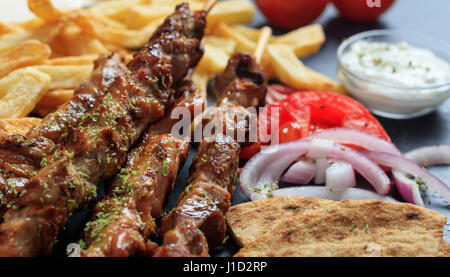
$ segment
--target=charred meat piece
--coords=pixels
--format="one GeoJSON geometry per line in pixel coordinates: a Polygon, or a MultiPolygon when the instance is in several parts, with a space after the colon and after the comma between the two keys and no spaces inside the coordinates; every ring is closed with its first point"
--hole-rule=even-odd
{"type": "Polygon", "coordinates": [[[149,126],[146,136],[150,135],[151,136],[168,133],[171,133],[174,125],[180,122],[180,116],[184,116],[184,113],[178,113],[178,109],[185,109],[183,112],[189,113],[191,119],[195,118],[195,111],[202,111],[205,105],[204,100],[202,96],[195,85],[193,81],[189,80],[184,80],[181,87],[177,90],[176,97],[176,102],[173,108],[169,113],[156,123],[149,126]]]}
{"type": "Polygon", "coordinates": [[[25,185],[14,206],[5,213],[4,221],[0,227],[0,256],[30,256],[50,253],[57,233],[64,226],[69,215],[74,211],[84,206],[96,196],[96,188],[98,183],[113,176],[118,172],[125,161],[127,152],[135,143],[148,124],[156,121],[162,117],[173,99],[173,87],[178,87],[189,68],[195,66],[201,58],[202,52],[200,44],[206,23],[204,11],[191,13],[187,4],[178,5],[174,14],[169,16],[144,47],[136,53],[133,60],[126,67],[118,55],[103,56],[96,63],[95,70],[90,80],[78,88],[72,98],[54,114],[48,116],[26,136],[30,139],[43,137],[52,141],[56,146],[55,154],[48,158],[48,165],[40,169],[25,185]]]}
{"type": "MultiPolygon", "coordinates": [[[[230,207],[230,199],[234,191],[237,180],[240,146],[236,141],[240,132],[247,133],[249,117],[237,117],[236,112],[245,114],[247,107],[259,107],[263,102],[266,90],[266,83],[261,69],[251,55],[238,53],[231,57],[228,65],[224,72],[215,79],[215,88],[218,98],[218,108],[226,111],[220,116],[219,110],[213,110],[214,115],[209,123],[219,120],[225,125],[225,129],[215,129],[215,135],[209,138],[205,138],[200,144],[198,152],[191,167],[186,190],[180,197],[175,209],[163,218],[159,234],[164,238],[163,245],[155,250],[154,256],[208,256],[209,249],[214,247],[221,243],[225,237],[226,227],[224,215],[230,207]]],[[[240,142],[243,146],[248,141],[244,139],[240,142]]]]}
{"type": "Polygon", "coordinates": [[[164,237],[163,245],[155,250],[155,256],[208,256],[208,247],[214,247],[221,243],[225,237],[226,225],[224,215],[231,205],[230,200],[236,177],[238,167],[240,146],[232,138],[219,134],[213,137],[204,139],[201,143],[197,154],[194,158],[188,181],[188,185],[178,201],[176,208],[163,218],[159,234],[164,237]],[[201,233],[205,238],[201,239],[201,233]]]}
{"type": "Polygon", "coordinates": [[[85,228],[84,239],[79,245],[87,247],[86,251],[82,251],[82,256],[125,256],[148,255],[152,245],[149,241],[150,236],[154,234],[156,226],[153,218],[157,218],[161,216],[169,193],[173,190],[173,186],[179,170],[185,162],[189,148],[188,141],[178,139],[169,134],[177,120],[171,118],[171,113],[177,108],[185,108],[189,111],[192,119],[195,106],[203,106],[203,100],[193,81],[185,80],[177,91],[175,98],[177,99],[176,104],[169,113],[156,123],[149,126],[139,145],[127,157],[127,163],[112,183],[108,196],[95,205],[93,221],[89,222],[85,228]]]}
{"type": "Polygon", "coordinates": [[[94,209],[95,219],[86,225],[84,240],[88,247],[86,251],[82,251],[82,256],[126,256],[144,255],[147,251],[146,242],[155,231],[155,223],[153,218],[161,216],[164,203],[173,187],[179,169],[182,165],[181,161],[187,157],[188,142],[179,140],[167,134],[149,138],[146,142],[137,148],[129,155],[127,164],[113,182],[108,195],[96,205],[94,209]]]}
{"type": "Polygon", "coordinates": [[[209,109],[205,116],[206,120],[202,121],[204,125],[214,126],[214,131],[211,133],[222,133],[232,137],[243,146],[249,143],[250,139],[249,129],[252,122],[256,125],[256,109],[253,114],[248,108],[258,108],[263,104],[267,87],[262,70],[251,55],[244,53],[236,53],[230,59],[225,71],[216,77],[214,81],[214,90],[218,98],[217,107],[209,109]]]}

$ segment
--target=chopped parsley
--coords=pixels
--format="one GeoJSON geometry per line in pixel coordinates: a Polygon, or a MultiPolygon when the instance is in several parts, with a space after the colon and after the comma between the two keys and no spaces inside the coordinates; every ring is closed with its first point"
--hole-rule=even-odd
{"type": "Polygon", "coordinates": [[[163,176],[168,176],[169,172],[169,165],[167,161],[165,160],[163,161],[163,165],[161,171],[161,172],[163,176]]]}

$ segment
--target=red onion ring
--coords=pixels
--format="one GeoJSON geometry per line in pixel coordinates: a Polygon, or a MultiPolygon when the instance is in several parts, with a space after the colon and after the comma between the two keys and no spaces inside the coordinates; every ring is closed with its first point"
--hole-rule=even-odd
{"type": "Polygon", "coordinates": [[[347,190],[348,188],[356,186],[356,179],[354,171],[352,167],[349,163],[340,161],[333,161],[330,167],[327,168],[326,173],[326,181],[325,185],[330,191],[335,192],[339,192],[347,190]]]}
{"type": "MultiPolygon", "coordinates": [[[[292,164],[298,157],[307,153],[311,147],[310,141],[306,140],[300,140],[291,142],[267,147],[249,160],[242,170],[240,177],[240,181],[243,192],[249,195],[252,200],[262,195],[266,195],[276,188],[276,183],[288,166],[292,164]]],[[[376,164],[362,154],[347,147],[335,143],[331,148],[329,155],[321,158],[334,158],[348,162],[357,171],[372,185],[379,194],[386,195],[390,189],[390,180],[384,171],[376,164]]]]}
{"type": "Polygon", "coordinates": [[[390,197],[380,195],[376,193],[369,191],[361,189],[355,188],[350,188],[345,191],[341,192],[332,192],[325,187],[321,186],[301,186],[297,187],[292,187],[279,189],[272,191],[273,197],[292,196],[317,197],[332,200],[338,201],[346,199],[367,200],[373,199],[378,200],[393,202],[397,202],[396,200],[390,197]]]}
{"type": "Polygon", "coordinates": [[[301,160],[293,164],[286,172],[282,177],[282,181],[285,182],[296,184],[308,184],[312,179],[315,175],[317,167],[315,163],[301,160]]]}
{"type": "MultiPolygon", "coordinates": [[[[450,164],[450,146],[430,146],[416,149],[405,154],[405,158],[415,162],[421,166],[428,166],[446,164],[450,164]]],[[[406,201],[420,206],[424,206],[424,204],[420,194],[419,187],[417,183],[409,178],[406,173],[400,170],[394,169],[392,172],[395,183],[400,193],[405,200],[406,201]]]]}
{"type": "Polygon", "coordinates": [[[307,139],[316,138],[332,140],[334,142],[338,144],[353,145],[361,147],[367,150],[375,151],[380,152],[385,152],[398,155],[401,155],[401,153],[398,149],[393,143],[389,142],[371,134],[366,133],[358,130],[343,128],[333,128],[317,132],[309,136],[307,139]]]}
{"type": "MultiPolygon", "coordinates": [[[[390,167],[397,170],[405,172],[415,177],[420,179],[443,197],[446,201],[450,202],[450,188],[436,177],[425,170],[415,162],[400,156],[394,155],[387,153],[368,151],[363,151],[368,158],[380,165],[390,167]]],[[[423,205],[423,202],[421,202],[420,193],[418,195],[418,187],[416,183],[414,187],[409,184],[406,188],[400,182],[399,191],[405,199],[407,201],[419,205],[423,205]]],[[[399,180],[403,182],[403,179],[399,180]]]]}

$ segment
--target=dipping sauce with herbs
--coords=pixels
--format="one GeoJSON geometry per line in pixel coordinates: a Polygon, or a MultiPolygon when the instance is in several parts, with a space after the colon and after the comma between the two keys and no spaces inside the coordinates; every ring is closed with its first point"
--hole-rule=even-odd
{"type": "Polygon", "coordinates": [[[404,42],[396,44],[391,44],[384,42],[369,42],[365,40],[359,40],[352,45],[350,50],[343,55],[342,60],[343,64],[354,73],[372,79],[388,83],[395,86],[412,87],[423,87],[441,84],[450,81],[450,64],[436,56],[433,52],[427,49],[416,47],[404,42]]]}

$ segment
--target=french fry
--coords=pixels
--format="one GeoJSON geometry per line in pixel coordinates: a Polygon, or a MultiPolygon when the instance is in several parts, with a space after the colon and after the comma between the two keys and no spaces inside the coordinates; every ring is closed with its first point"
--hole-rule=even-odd
{"type": "Polygon", "coordinates": [[[16,24],[23,29],[29,31],[33,31],[44,25],[45,21],[40,18],[34,18],[32,19],[24,22],[16,23],[16,24]]]}
{"type": "Polygon", "coordinates": [[[0,53],[3,53],[23,42],[29,40],[33,40],[33,39],[41,41],[43,43],[47,43],[53,39],[59,32],[65,23],[61,21],[61,22],[46,23],[36,29],[32,31],[23,32],[6,34],[0,37],[0,53]]]}
{"type": "Polygon", "coordinates": [[[300,58],[308,56],[317,53],[325,41],[325,35],[322,26],[318,24],[314,24],[297,29],[286,34],[281,36],[275,37],[274,42],[279,43],[285,43],[293,46],[296,56],[300,58]]]}
{"type": "Polygon", "coordinates": [[[57,90],[52,90],[47,92],[41,99],[37,104],[34,110],[34,113],[38,114],[39,116],[44,117],[48,114],[54,112],[58,107],[66,102],[73,96],[74,90],[72,89],[55,89],[57,90]]]}
{"type": "Polygon", "coordinates": [[[88,9],[92,14],[102,15],[119,22],[124,23],[128,15],[129,7],[141,4],[141,0],[129,0],[125,1],[106,1],[97,3],[88,9]]]}
{"type": "Polygon", "coordinates": [[[198,66],[197,65],[197,70],[203,72],[213,74],[217,74],[223,71],[227,65],[230,55],[220,48],[205,42],[204,49],[205,49],[204,54],[198,66]]]}
{"type": "MultiPolygon", "coordinates": [[[[298,58],[302,58],[316,53],[318,52],[325,41],[325,35],[322,26],[318,24],[314,24],[299,28],[288,33],[284,35],[278,36],[274,36],[269,40],[271,43],[282,44],[286,44],[294,48],[294,52],[298,58]]],[[[236,25],[232,27],[232,28],[254,42],[257,41],[261,33],[261,29],[256,29],[244,26],[245,25],[236,25]]]]}
{"type": "Polygon", "coordinates": [[[50,43],[50,45],[54,51],[60,55],[65,56],[78,56],[94,54],[99,54],[108,53],[109,51],[103,43],[97,39],[83,34],[81,29],[77,25],[73,24],[65,25],[61,30],[57,37],[50,43]]]}
{"type": "Polygon", "coordinates": [[[24,136],[28,133],[29,130],[37,124],[43,120],[39,118],[27,117],[23,117],[25,118],[7,119],[0,119],[0,137],[14,135],[18,134],[24,136]]]}
{"type": "Polygon", "coordinates": [[[252,53],[255,51],[256,47],[256,43],[249,39],[245,36],[235,30],[227,24],[222,22],[220,22],[212,32],[212,34],[221,37],[232,39],[236,42],[236,50],[239,51],[243,51],[247,52],[252,53]]]}
{"type": "Polygon", "coordinates": [[[6,75],[10,72],[19,68],[32,65],[41,64],[45,62],[49,58],[51,54],[51,50],[47,45],[35,40],[29,40],[31,41],[26,41],[19,45],[0,55],[0,78],[6,75]]]}
{"type": "Polygon", "coordinates": [[[234,40],[226,38],[214,36],[207,36],[204,38],[205,44],[209,45],[208,44],[221,49],[226,53],[231,56],[235,51],[236,47],[236,43],[234,40]]]}
{"type": "Polygon", "coordinates": [[[165,17],[173,12],[173,6],[165,4],[159,5],[161,4],[155,4],[153,5],[146,5],[130,6],[128,12],[125,22],[126,25],[129,29],[138,30],[144,27],[154,20],[160,19],[165,17]]]}
{"type": "Polygon", "coordinates": [[[191,132],[193,133],[199,124],[201,124],[203,119],[204,112],[207,106],[207,89],[210,78],[214,75],[196,70],[193,74],[191,78],[194,83],[195,83],[203,98],[204,107],[203,112],[195,116],[191,124],[191,132]]]}
{"type": "Polygon", "coordinates": [[[37,66],[32,67],[43,73],[48,74],[51,78],[51,82],[48,88],[51,90],[56,89],[71,89],[77,87],[84,82],[89,78],[93,69],[93,65],[41,65],[37,66]]]}
{"type": "Polygon", "coordinates": [[[253,19],[255,11],[255,7],[250,1],[244,0],[231,0],[227,1],[221,1],[215,4],[215,5],[208,14],[207,19],[208,24],[206,32],[208,34],[215,29],[215,25],[216,25],[220,22],[226,23],[230,25],[237,24],[250,24],[253,19]]]}
{"type": "Polygon", "coordinates": [[[0,23],[0,35],[11,33],[16,33],[25,31],[24,30],[24,29],[17,25],[9,23],[1,22],[0,23]]]}
{"type": "Polygon", "coordinates": [[[145,27],[139,31],[133,30],[125,30],[106,27],[103,24],[87,13],[80,12],[71,19],[83,30],[83,32],[89,36],[97,38],[104,42],[106,42],[118,45],[124,48],[133,49],[142,47],[145,44],[156,29],[162,22],[164,20],[156,20],[150,23],[145,27]]]}
{"type": "Polygon", "coordinates": [[[19,118],[28,115],[34,108],[36,104],[48,90],[51,80],[50,76],[37,70],[32,67],[27,67],[12,72],[0,80],[0,118],[19,118]]]}
{"type": "Polygon", "coordinates": [[[47,60],[44,64],[51,65],[92,65],[94,61],[98,58],[98,55],[84,55],[80,56],[73,56],[61,57],[47,60]]]}
{"type": "Polygon", "coordinates": [[[44,19],[46,21],[50,21],[59,20],[65,13],[60,10],[55,8],[52,3],[51,0],[28,0],[28,7],[32,13],[33,12],[37,17],[44,19]]]}
{"type": "Polygon", "coordinates": [[[331,79],[305,66],[296,56],[292,47],[282,44],[272,44],[268,46],[268,52],[273,69],[275,74],[279,80],[288,85],[298,89],[313,90],[326,90],[338,92],[341,92],[341,88],[338,83],[331,79]]]}

